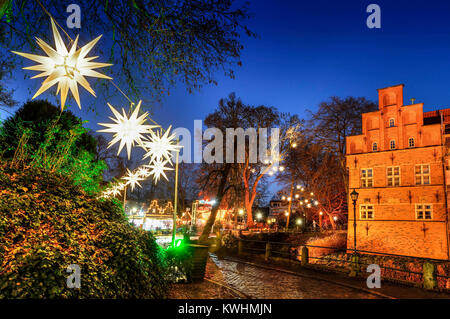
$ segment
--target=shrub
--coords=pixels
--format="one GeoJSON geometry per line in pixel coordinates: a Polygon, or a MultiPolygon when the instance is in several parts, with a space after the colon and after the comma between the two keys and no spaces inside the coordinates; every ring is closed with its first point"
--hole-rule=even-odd
{"type": "Polygon", "coordinates": [[[165,265],[167,269],[167,279],[171,282],[185,282],[189,280],[191,276],[192,266],[192,252],[183,240],[180,245],[175,247],[171,246],[165,250],[166,263],[165,265]]]}
{"type": "Polygon", "coordinates": [[[103,173],[107,167],[105,162],[99,160],[96,148],[96,141],[83,126],[84,122],[69,111],[61,112],[59,108],[46,101],[37,100],[25,103],[14,115],[3,122],[0,128],[0,158],[11,159],[16,164],[28,163],[32,166],[58,172],[73,178],[75,184],[82,186],[85,191],[91,194],[99,191],[103,173]]]}
{"type": "Polygon", "coordinates": [[[341,251],[346,249],[347,236],[345,232],[340,232],[338,233],[334,233],[326,237],[316,238],[311,238],[307,241],[307,245],[326,247],[331,247],[329,248],[309,247],[309,257],[320,257],[341,251]]]}
{"type": "Polygon", "coordinates": [[[73,180],[55,173],[50,173],[41,169],[23,167],[17,170],[5,163],[0,164],[0,298],[164,298],[166,293],[164,258],[163,252],[156,243],[152,235],[130,225],[126,219],[119,203],[113,200],[99,200],[87,194],[81,187],[74,185],[73,180]],[[81,289],[69,289],[65,283],[69,274],[66,270],[70,264],[78,264],[81,269],[81,289]]]}

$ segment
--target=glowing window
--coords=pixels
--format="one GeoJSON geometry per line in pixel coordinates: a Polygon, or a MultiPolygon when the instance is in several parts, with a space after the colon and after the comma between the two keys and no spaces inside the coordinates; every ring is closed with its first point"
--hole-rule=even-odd
{"type": "Polygon", "coordinates": [[[420,164],[415,166],[415,173],[416,181],[416,185],[425,185],[430,184],[430,165],[428,164],[420,164]]]}
{"type": "Polygon", "coordinates": [[[415,146],[415,142],[414,138],[411,137],[410,139],[409,137],[408,144],[410,148],[414,148],[415,146]]]}
{"type": "Polygon", "coordinates": [[[369,168],[367,169],[361,169],[361,186],[362,188],[366,188],[373,187],[373,169],[369,168]]]}
{"type": "Polygon", "coordinates": [[[425,219],[431,220],[432,218],[433,209],[433,205],[431,204],[417,204],[415,205],[416,219],[422,220],[425,219]]]}
{"type": "Polygon", "coordinates": [[[400,167],[398,166],[394,166],[392,167],[387,167],[387,182],[388,186],[400,186],[400,167]]]}
{"type": "Polygon", "coordinates": [[[360,205],[360,219],[374,219],[374,206],[370,204],[369,205],[363,204],[365,205],[360,205]]]}

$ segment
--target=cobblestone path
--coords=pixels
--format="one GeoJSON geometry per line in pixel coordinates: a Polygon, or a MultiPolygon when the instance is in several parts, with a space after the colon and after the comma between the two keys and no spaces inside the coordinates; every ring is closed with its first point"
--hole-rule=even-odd
{"type": "Polygon", "coordinates": [[[211,256],[207,269],[206,278],[230,287],[235,289],[252,298],[259,299],[263,298],[270,299],[325,299],[356,298],[373,299],[378,297],[372,294],[324,281],[306,277],[302,277],[291,274],[263,268],[227,259],[218,260],[215,256],[211,256]]]}

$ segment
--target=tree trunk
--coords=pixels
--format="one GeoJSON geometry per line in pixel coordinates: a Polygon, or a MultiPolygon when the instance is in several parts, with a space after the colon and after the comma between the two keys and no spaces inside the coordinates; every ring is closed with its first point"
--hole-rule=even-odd
{"type": "Polygon", "coordinates": [[[231,168],[229,164],[225,164],[226,166],[220,176],[221,180],[217,189],[215,200],[216,198],[216,204],[211,208],[211,212],[207,222],[204,227],[202,233],[199,238],[199,243],[207,243],[208,238],[212,228],[215,222],[216,216],[222,200],[226,192],[225,188],[230,170],[231,168]]]}
{"type": "Polygon", "coordinates": [[[327,213],[329,220],[332,226],[332,229],[335,230],[336,230],[336,224],[332,216],[332,215],[327,213]]]}
{"type": "Polygon", "coordinates": [[[213,226],[215,222],[216,217],[219,207],[220,202],[219,204],[212,207],[210,215],[207,222],[204,227],[201,235],[199,238],[199,243],[207,243],[208,238],[213,226]]]}
{"type": "Polygon", "coordinates": [[[248,227],[252,227],[254,225],[253,221],[252,208],[252,202],[251,204],[248,200],[247,202],[246,200],[245,207],[247,214],[247,223],[248,227]]]}
{"type": "Polygon", "coordinates": [[[244,192],[245,192],[244,199],[244,204],[247,216],[247,226],[252,228],[253,224],[252,207],[252,203],[250,203],[250,197],[249,190],[247,185],[245,185],[246,188],[244,192]]]}

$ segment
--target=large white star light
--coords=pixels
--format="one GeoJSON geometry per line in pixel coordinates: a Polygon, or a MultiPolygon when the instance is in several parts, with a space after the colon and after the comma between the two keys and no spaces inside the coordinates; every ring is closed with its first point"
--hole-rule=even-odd
{"type": "Polygon", "coordinates": [[[126,145],[128,157],[130,159],[131,150],[135,143],[142,145],[143,134],[148,133],[152,133],[151,129],[157,127],[156,125],[144,125],[149,112],[145,112],[142,116],[138,116],[142,100],[138,104],[130,117],[127,116],[124,109],[122,107],[122,115],[112,106],[108,102],[108,105],[115,116],[115,118],[109,117],[114,123],[97,123],[108,128],[100,130],[97,132],[113,133],[114,135],[113,139],[109,143],[108,148],[120,141],[120,145],[117,154],[118,156],[125,145],[126,145]]]}
{"type": "Polygon", "coordinates": [[[164,159],[169,162],[171,162],[172,152],[180,150],[181,146],[177,142],[176,138],[176,134],[170,134],[171,125],[163,135],[160,129],[156,133],[151,130],[149,140],[143,142],[143,147],[148,152],[144,155],[143,159],[150,157],[150,162],[152,163],[156,161],[162,162],[164,159]]]}
{"type": "Polygon", "coordinates": [[[40,38],[36,38],[36,41],[39,46],[48,56],[43,56],[13,51],[12,52],[16,54],[39,63],[40,64],[23,68],[27,70],[38,71],[43,72],[31,77],[33,78],[47,77],[33,97],[33,99],[57,83],[57,94],[60,93],[61,101],[61,107],[63,110],[67,97],[69,89],[81,110],[81,106],[78,88],[78,83],[94,96],[96,96],[94,91],[86,80],[85,76],[108,79],[112,78],[93,70],[95,69],[110,66],[113,64],[90,62],[98,57],[86,57],[101,37],[101,35],[84,46],[77,50],[78,35],[68,51],[56,27],[55,22],[51,19],[52,30],[56,49],[50,46],[40,38]]]}
{"type": "Polygon", "coordinates": [[[124,179],[126,182],[126,186],[130,185],[131,186],[131,190],[132,192],[137,184],[140,188],[141,186],[139,182],[145,179],[141,177],[140,176],[138,172],[131,172],[128,168],[127,170],[127,175],[121,178],[124,179]]]}
{"type": "Polygon", "coordinates": [[[170,164],[169,160],[164,160],[160,159],[152,162],[147,166],[150,170],[150,175],[153,175],[153,180],[157,183],[162,175],[167,181],[168,179],[165,173],[166,170],[173,170],[173,168],[166,166],[170,164]]]}

